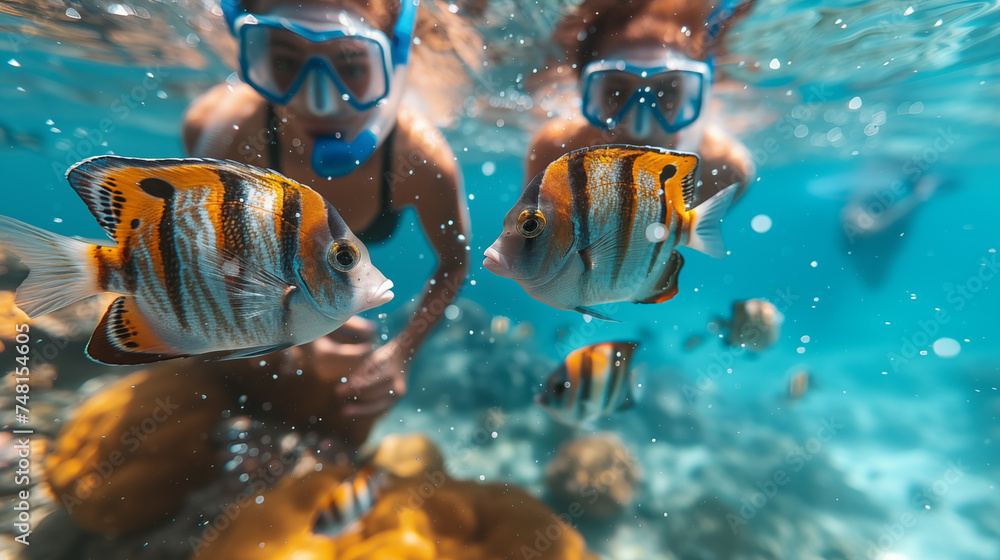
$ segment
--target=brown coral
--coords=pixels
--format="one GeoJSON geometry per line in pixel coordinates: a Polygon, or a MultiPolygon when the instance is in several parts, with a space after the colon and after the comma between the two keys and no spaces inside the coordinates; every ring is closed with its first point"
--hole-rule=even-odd
{"type": "MultiPolygon", "coordinates": [[[[376,455],[389,471],[413,473],[410,477],[395,480],[377,499],[373,509],[361,519],[359,529],[345,531],[333,538],[315,534],[311,529],[322,510],[330,505],[336,485],[347,476],[343,472],[327,469],[299,478],[287,478],[273,489],[262,493],[262,500],[243,508],[230,527],[211,542],[201,543],[196,558],[200,560],[230,559],[365,560],[388,559],[428,560],[483,560],[497,558],[547,558],[573,560],[597,560],[586,548],[583,538],[566,521],[524,491],[505,484],[485,484],[453,480],[441,470],[416,468],[417,462],[404,450],[417,448],[424,457],[441,457],[427,437],[410,435],[390,440],[388,450],[376,455]]],[[[435,460],[421,460],[419,464],[433,467],[435,460]]]]}
{"type": "Polygon", "coordinates": [[[46,459],[46,476],[53,493],[81,527],[92,532],[119,535],[150,526],[170,514],[191,490],[203,484],[214,475],[214,451],[210,435],[213,428],[220,420],[222,411],[232,406],[230,397],[221,384],[209,375],[191,370],[172,369],[139,371],[122,379],[85,401],[60,432],[51,455],[46,459]]]}
{"type": "Polygon", "coordinates": [[[584,514],[599,517],[614,516],[632,503],[641,474],[638,464],[624,445],[615,435],[605,433],[571,440],[562,445],[546,469],[545,481],[554,498],[563,505],[574,518],[584,514]]]}

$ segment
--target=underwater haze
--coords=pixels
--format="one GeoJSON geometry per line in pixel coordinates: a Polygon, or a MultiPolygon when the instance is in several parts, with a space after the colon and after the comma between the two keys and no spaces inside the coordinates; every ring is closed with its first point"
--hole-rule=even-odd
{"type": "MultiPolygon", "coordinates": [[[[722,221],[727,257],[716,260],[682,246],[686,263],[678,295],[662,305],[615,304],[612,323],[548,306],[479,264],[527,182],[523,161],[534,126],[559,110],[552,98],[532,97],[525,78],[545,68],[553,24],[576,3],[563,0],[498,0],[471,21],[484,40],[487,66],[470,69],[472,93],[443,131],[461,166],[471,219],[470,275],[442,324],[414,360],[408,392],[376,426],[369,443],[397,433],[421,432],[435,442],[455,479],[508,483],[545,502],[556,514],[570,511],[549,480],[560,446],[591,432],[608,433],[629,452],[634,494],[614,515],[571,517],[590,550],[606,559],[683,559],[792,558],[916,560],[996,560],[1000,554],[1000,102],[1000,3],[911,1],[759,2],[727,39],[729,53],[713,96],[713,120],[736,134],[752,153],[758,178],[722,221]],[[611,340],[637,340],[635,406],[578,430],[556,423],[532,399],[570,350],[611,340]],[[767,299],[784,318],[774,344],[759,351],[724,344],[734,303],[757,298],[767,299]],[[797,373],[808,375],[808,389],[789,398],[790,384],[797,373]]],[[[217,82],[237,79],[225,62],[233,49],[216,5],[207,0],[113,2],[2,1],[0,12],[0,213],[64,235],[100,239],[106,236],[64,178],[67,168],[84,158],[104,154],[153,158],[184,157],[180,122],[186,105],[217,82]]],[[[371,260],[394,284],[395,300],[364,314],[393,334],[436,263],[412,210],[390,242],[371,248],[371,260]]],[[[81,353],[62,365],[52,395],[31,389],[54,433],[92,389],[87,378],[113,379],[124,372],[98,368],[81,353]]],[[[35,554],[18,542],[14,451],[5,449],[0,559],[35,554]]],[[[13,393],[4,385],[3,431],[15,431],[13,393]]],[[[50,498],[34,506],[32,527],[59,505],[50,498]]],[[[464,13],[466,3],[425,2],[423,8],[464,13]]],[[[142,558],[107,545],[107,558],[142,558]]],[[[3,373],[15,369],[14,355],[4,353],[3,373]]],[[[152,559],[161,542],[145,536],[148,547],[152,559]]]]}

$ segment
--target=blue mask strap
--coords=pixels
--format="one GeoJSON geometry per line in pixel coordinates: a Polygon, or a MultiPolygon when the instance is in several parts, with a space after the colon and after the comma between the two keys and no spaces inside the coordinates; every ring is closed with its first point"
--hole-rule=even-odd
{"type": "Polygon", "coordinates": [[[408,63],[416,22],[420,0],[402,0],[401,4],[400,15],[393,29],[391,41],[391,52],[393,64],[395,66],[408,63]]]}
{"type": "Polygon", "coordinates": [[[231,33],[235,36],[235,21],[237,17],[247,12],[242,6],[240,0],[221,0],[220,6],[223,12],[224,19],[231,33]]]}
{"type": "Polygon", "coordinates": [[[709,44],[713,43],[720,33],[724,24],[734,15],[736,8],[748,0],[723,0],[717,8],[711,12],[706,19],[707,39],[709,44]]]}

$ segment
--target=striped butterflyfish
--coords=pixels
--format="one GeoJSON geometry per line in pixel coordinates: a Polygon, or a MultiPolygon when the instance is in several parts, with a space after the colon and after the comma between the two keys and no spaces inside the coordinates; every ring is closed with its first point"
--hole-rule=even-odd
{"type": "Polygon", "coordinates": [[[521,197],[504,219],[502,235],[485,251],[484,267],[496,274],[516,280],[531,296],[556,308],[579,311],[603,319],[609,318],[590,306],[614,302],[662,303],[678,293],[678,276],[684,261],[675,248],[681,244],[718,258],[726,255],[721,235],[720,221],[732,201],[737,186],[730,186],[696,207],[691,208],[699,175],[699,156],[659,148],[609,144],[572,151],[550,164],[525,187],[521,197]]]}
{"type": "Polygon", "coordinates": [[[616,411],[629,408],[633,405],[631,360],[635,351],[639,347],[639,342],[605,342],[582,347],[570,353],[563,362],[547,379],[543,391],[536,396],[536,402],[558,421],[568,425],[576,426],[589,424],[598,419],[609,416],[616,411]]]}
{"type": "Polygon", "coordinates": [[[327,499],[330,504],[322,508],[314,524],[313,533],[331,536],[336,536],[344,531],[355,522],[366,514],[374,505],[379,493],[387,482],[387,473],[380,468],[369,464],[365,466],[333,488],[327,499]]]}
{"type": "Polygon", "coordinates": [[[91,337],[86,352],[93,361],[109,364],[137,364],[211,353],[216,358],[251,357],[312,341],[336,329],[354,314],[390,301],[392,284],[371,264],[366,247],[349,229],[335,209],[316,192],[274,172],[234,162],[205,159],[138,159],[102,155],[79,162],[67,172],[67,179],[114,242],[93,244],[55,234],[0,215],[0,241],[23,260],[31,272],[17,291],[15,303],[32,319],[104,291],[117,294],[91,337]]]}

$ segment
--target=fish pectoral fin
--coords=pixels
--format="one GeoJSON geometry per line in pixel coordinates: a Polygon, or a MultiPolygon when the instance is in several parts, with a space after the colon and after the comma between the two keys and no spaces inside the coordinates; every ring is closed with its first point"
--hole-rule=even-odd
{"type": "Polygon", "coordinates": [[[294,345],[290,343],[278,343],[280,344],[268,345],[239,349],[230,353],[226,353],[212,356],[209,361],[219,361],[246,358],[253,358],[262,356],[283,350],[294,345]]]}
{"type": "Polygon", "coordinates": [[[606,315],[590,307],[577,306],[574,310],[580,313],[585,314],[604,321],[619,323],[621,322],[606,315]]]}
{"type": "Polygon", "coordinates": [[[129,365],[150,363],[189,356],[161,341],[155,334],[148,321],[139,309],[134,298],[130,296],[121,296],[112,302],[93,334],[86,349],[87,357],[97,362],[110,365],[129,365]]]}
{"type": "Polygon", "coordinates": [[[689,247],[714,258],[724,258],[726,253],[721,230],[721,221],[733,200],[739,183],[735,183],[719,192],[695,208],[688,212],[691,220],[689,237],[685,243],[689,247]]]}
{"type": "Polygon", "coordinates": [[[626,234],[610,231],[603,235],[586,247],[577,251],[583,261],[585,270],[589,272],[596,269],[602,270],[610,267],[617,261],[622,259],[620,247],[627,245],[619,243],[622,237],[626,234]]]}
{"type": "Polygon", "coordinates": [[[673,250],[661,274],[656,283],[654,288],[644,299],[635,301],[635,303],[655,304],[664,302],[672,298],[678,293],[679,287],[678,278],[684,263],[683,257],[678,251],[673,250]]]}
{"type": "Polygon", "coordinates": [[[207,277],[223,283],[227,286],[229,299],[234,315],[243,318],[250,318],[283,307],[298,290],[297,285],[284,279],[260,265],[248,260],[226,248],[219,249],[210,240],[204,239],[198,244],[206,262],[205,273],[207,277]]]}

